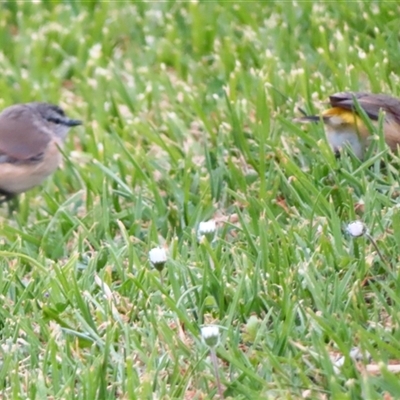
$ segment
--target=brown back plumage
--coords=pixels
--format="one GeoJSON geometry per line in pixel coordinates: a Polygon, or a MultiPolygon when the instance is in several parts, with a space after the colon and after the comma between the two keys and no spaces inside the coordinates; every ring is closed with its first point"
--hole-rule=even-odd
{"type": "Polygon", "coordinates": [[[390,96],[382,94],[373,94],[361,92],[341,92],[333,95],[329,97],[331,106],[351,110],[355,110],[354,98],[356,98],[359,104],[369,117],[373,120],[378,120],[380,110],[384,111],[400,125],[400,100],[390,96]]]}

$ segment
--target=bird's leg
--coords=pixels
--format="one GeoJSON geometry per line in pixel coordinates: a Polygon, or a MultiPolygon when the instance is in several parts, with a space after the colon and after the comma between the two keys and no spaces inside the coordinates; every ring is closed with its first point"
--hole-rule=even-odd
{"type": "Polygon", "coordinates": [[[13,211],[17,210],[19,206],[18,200],[15,194],[10,193],[2,190],[0,188],[0,205],[4,203],[8,203],[8,209],[9,215],[12,215],[13,211]]]}
{"type": "Polygon", "coordinates": [[[4,191],[0,189],[0,204],[5,203],[3,202],[8,202],[10,200],[14,197],[14,195],[8,192],[4,191]]]}

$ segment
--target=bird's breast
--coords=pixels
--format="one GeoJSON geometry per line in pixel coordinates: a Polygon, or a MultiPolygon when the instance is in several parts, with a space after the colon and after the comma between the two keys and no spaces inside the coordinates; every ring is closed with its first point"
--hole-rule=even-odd
{"type": "Polygon", "coordinates": [[[366,145],[365,140],[360,135],[355,126],[349,125],[342,126],[338,127],[327,124],[325,126],[326,134],[328,141],[335,152],[339,151],[346,146],[350,146],[355,155],[359,158],[362,158],[363,156],[366,145]]]}

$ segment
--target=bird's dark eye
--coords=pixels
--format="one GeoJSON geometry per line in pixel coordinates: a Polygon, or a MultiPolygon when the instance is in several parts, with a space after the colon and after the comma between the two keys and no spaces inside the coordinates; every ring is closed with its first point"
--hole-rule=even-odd
{"type": "Polygon", "coordinates": [[[59,124],[63,122],[63,120],[59,118],[55,117],[50,117],[46,118],[47,121],[57,124],[59,124]]]}

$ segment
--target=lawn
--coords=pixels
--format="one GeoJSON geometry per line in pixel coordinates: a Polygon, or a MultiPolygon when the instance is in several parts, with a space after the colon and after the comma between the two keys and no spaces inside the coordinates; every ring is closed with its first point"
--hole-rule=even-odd
{"type": "Polygon", "coordinates": [[[42,185],[20,196],[18,209],[10,215],[7,205],[0,206],[0,399],[218,399],[218,386],[210,351],[201,335],[201,327],[219,326],[219,342],[214,349],[225,399],[388,399],[400,397],[400,381],[396,369],[400,364],[400,279],[399,275],[400,229],[399,155],[389,153],[377,131],[367,158],[363,162],[348,153],[337,159],[329,148],[321,124],[302,126],[294,122],[300,107],[313,114],[325,109],[328,95],[344,90],[369,91],[400,96],[399,3],[387,1],[237,1],[49,1],[4,1],[0,6],[0,109],[20,102],[45,101],[61,105],[70,117],[84,120],[83,126],[72,129],[65,145],[63,166],[42,185]],[[354,239],[345,229],[354,219],[365,223],[366,234],[354,239]],[[148,253],[157,246],[166,251],[166,263],[151,264],[148,253]],[[216,232],[198,232],[207,220],[216,222],[216,232]]]}

